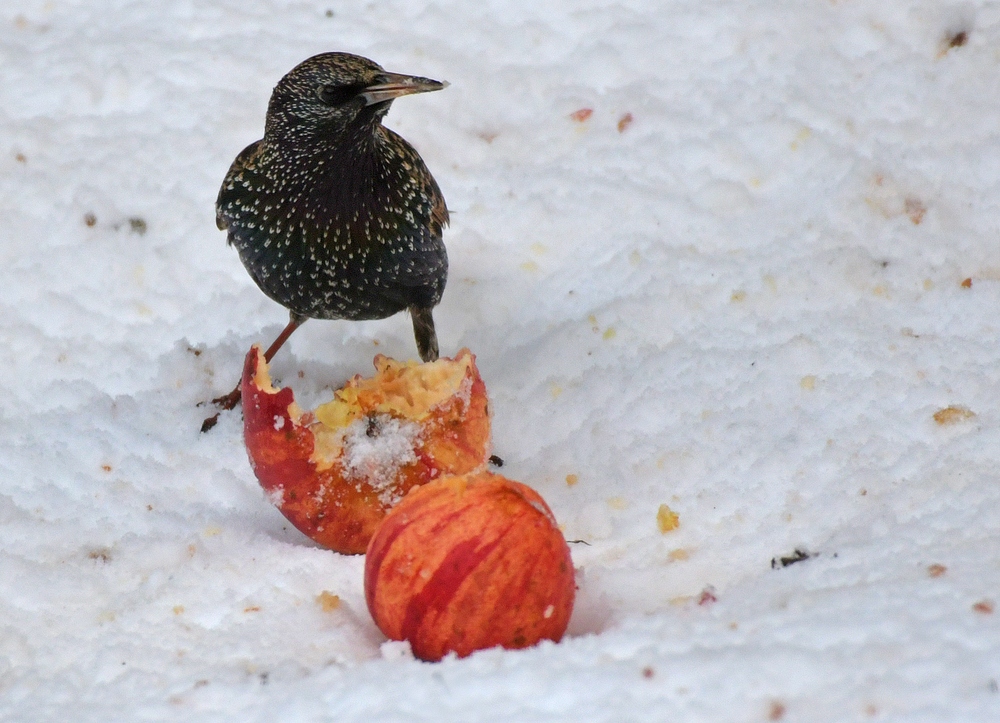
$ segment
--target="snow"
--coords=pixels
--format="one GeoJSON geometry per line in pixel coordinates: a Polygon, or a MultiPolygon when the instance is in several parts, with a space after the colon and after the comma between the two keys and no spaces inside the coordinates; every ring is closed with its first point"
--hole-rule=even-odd
{"type": "Polygon", "coordinates": [[[400,468],[417,460],[415,449],[419,442],[422,428],[416,423],[394,418],[388,415],[380,414],[355,420],[345,429],[343,439],[343,462],[346,479],[356,479],[359,486],[363,480],[371,485],[384,505],[393,505],[401,498],[395,487],[395,479],[400,468]]]}
{"type": "MultiPolygon", "coordinates": [[[[987,721],[1000,719],[1000,484],[999,217],[1000,8],[982,0],[624,2],[175,2],[9,0],[0,11],[0,330],[0,720],[592,721],[987,721]],[[418,147],[452,208],[449,285],[436,316],[443,353],[470,347],[491,395],[495,448],[508,475],[538,489],[573,543],[580,589],[570,633],[561,643],[422,664],[379,635],[362,596],[363,559],[322,551],[291,528],[257,486],[242,445],[239,413],[224,413],[211,433],[199,434],[204,401],[232,389],[249,345],[276,337],[287,314],[256,289],[214,225],[214,196],[233,156],[261,134],[270,87],[299,60],[328,49],[358,52],[393,70],[451,81],[446,91],[396,101],[386,123],[418,147]],[[679,515],[679,528],[661,534],[655,517],[662,503],[679,515]],[[798,547],[814,557],[773,570],[798,547]]],[[[373,354],[416,355],[407,318],[305,324],[271,366],[306,408],[370,365],[373,354]]]]}

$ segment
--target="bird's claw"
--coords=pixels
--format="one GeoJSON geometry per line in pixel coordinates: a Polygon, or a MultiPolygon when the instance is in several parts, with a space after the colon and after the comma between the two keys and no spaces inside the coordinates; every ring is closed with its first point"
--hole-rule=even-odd
{"type": "Polygon", "coordinates": [[[200,433],[205,433],[211,430],[217,424],[220,413],[217,413],[209,417],[204,420],[200,429],[200,433]]]}

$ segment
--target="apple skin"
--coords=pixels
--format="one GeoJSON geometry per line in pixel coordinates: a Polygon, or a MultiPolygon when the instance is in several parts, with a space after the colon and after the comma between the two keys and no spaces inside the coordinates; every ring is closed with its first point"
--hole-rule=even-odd
{"type": "Polygon", "coordinates": [[[472,357],[468,373],[472,381],[465,398],[452,398],[434,409],[420,422],[421,434],[411,462],[397,469],[389,490],[392,498],[387,498],[385,485],[380,489],[366,480],[350,476],[340,462],[317,464],[315,427],[320,424],[310,412],[304,412],[295,404],[292,388],[272,388],[261,349],[255,345],[246,356],[241,385],[244,420],[244,439],[253,471],[270,499],[296,528],[324,547],[346,554],[362,554],[377,527],[396,500],[414,487],[443,475],[460,474],[485,467],[490,453],[490,424],[486,389],[470,352],[463,350],[455,358],[472,357]]]}
{"type": "Polygon", "coordinates": [[[365,592],[368,608],[380,630],[391,640],[408,640],[416,658],[435,662],[452,651],[462,658],[476,650],[500,646],[511,649],[529,647],[544,639],[559,642],[566,629],[572,612],[576,586],[569,548],[544,500],[532,488],[487,471],[464,476],[444,478],[412,490],[386,517],[368,545],[365,568],[365,592]]]}

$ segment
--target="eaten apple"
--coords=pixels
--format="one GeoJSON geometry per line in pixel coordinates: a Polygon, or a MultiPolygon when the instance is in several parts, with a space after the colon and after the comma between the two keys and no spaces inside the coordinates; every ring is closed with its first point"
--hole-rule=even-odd
{"type": "Polygon", "coordinates": [[[574,572],[569,548],[542,496],[528,486],[486,471],[474,474],[440,479],[412,490],[390,511],[367,546],[364,583],[367,606],[378,626],[389,639],[409,641],[415,657],[434,662],[452,651],[462,658],[476,650],[494,647],[525,648],[545,639],[560,641],[572,612],[575,593],[574,572]]]}
{"type": "Polygon", "coordinates": [[[383,517],[410,489],[443,476],[465,474],[485,467],[490,454],[490,424],[487,394],[472,353],[465,348],[454,357],[428,363],[400,362],[379,354],[374,360],[376,374],[368,379],[357,375],[334,393],[334,399],[308,412],[296,405],[292,388],[274,388],[262,351],[255,345],[246,357],[241,386],[244,415],[244,439],[252,467],[269,498],[295,527],[317,542],[340,553],[362,553],[383,517]]]}

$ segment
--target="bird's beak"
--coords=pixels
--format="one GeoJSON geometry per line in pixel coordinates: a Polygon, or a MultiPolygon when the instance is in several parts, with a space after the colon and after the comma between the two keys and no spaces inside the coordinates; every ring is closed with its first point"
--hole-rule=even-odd
{"type": "Polygon", "coordinates": [[[379,74],[378,82],[365,88],[360,94],[368,106],[406,95],[440,90],[448,86],[448,82],[442,82],[422,77],[388,73],[379,74]]]}

